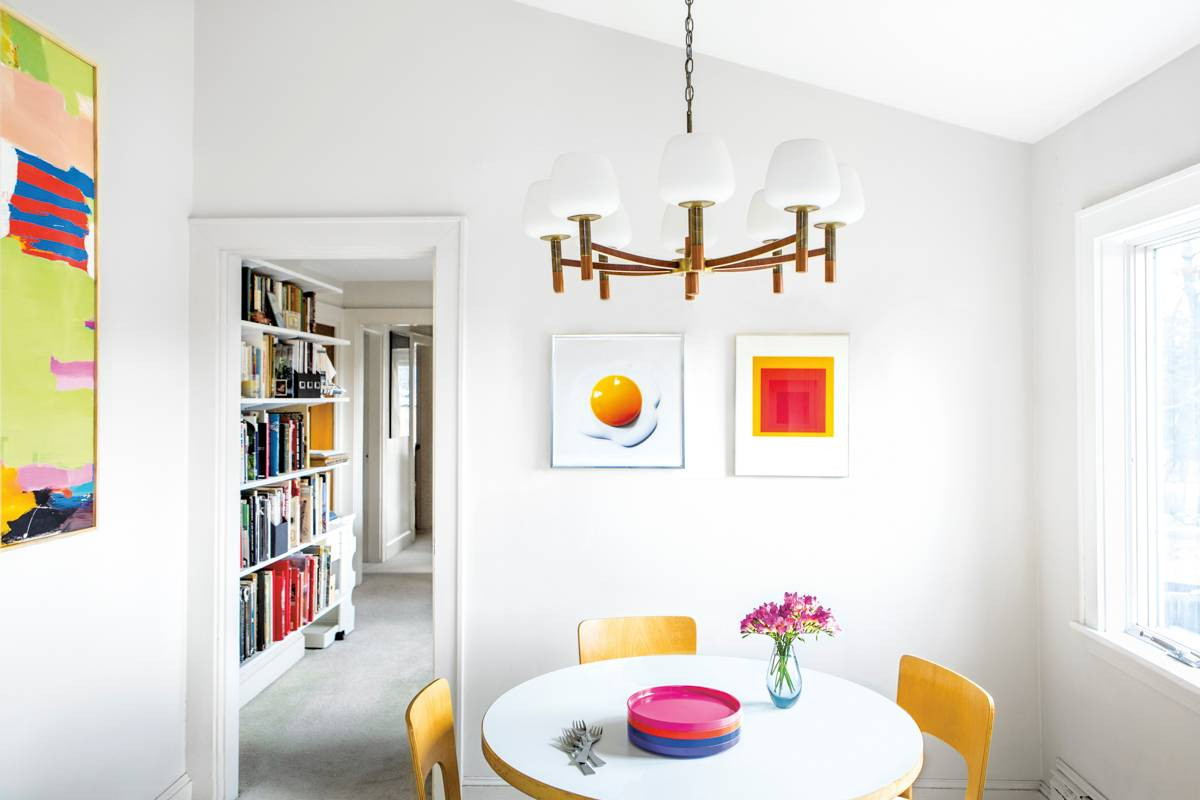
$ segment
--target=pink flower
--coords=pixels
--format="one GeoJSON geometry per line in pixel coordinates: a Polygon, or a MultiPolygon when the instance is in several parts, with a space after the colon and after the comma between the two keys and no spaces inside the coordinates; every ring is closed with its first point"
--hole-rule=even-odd
{"type": "Polygon", "coordinates": [[[831,611],[820,604],[815,596],[786,592],[782,603],[766,602],[752,611],[741,621],[740,631],[743,636],[758,634],[769,636],[781,644],[789,646],[794,641],[808,635],[817,636],[823,635],[831,636],[842,631],[831,611]]]}

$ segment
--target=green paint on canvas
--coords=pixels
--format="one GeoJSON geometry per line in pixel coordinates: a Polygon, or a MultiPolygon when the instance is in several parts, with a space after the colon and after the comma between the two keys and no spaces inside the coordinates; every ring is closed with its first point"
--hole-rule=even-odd
{"type": "Polygon", "coordinates": [[[94,100],[94,72],[91,66],[58,44],[9,14],[1,12],[5,42],[0,51],[3,62],[55,87],[63,94],[68,112],[75,115],[80,113],[80,97],[94,100]]]}
{"type": "Polygon", "coordinates": [[[50,261],[24,253],[15,237],[0,238],[0,462],[10,465],[38,463],[69,467],[92,463],[94,451],[93,390],[58,391],[49,363],[52,356],[62,361],[93,360],[95,333],[84,325],[94,315],[95,283],[87,273],[61,262],[50,261]]]}

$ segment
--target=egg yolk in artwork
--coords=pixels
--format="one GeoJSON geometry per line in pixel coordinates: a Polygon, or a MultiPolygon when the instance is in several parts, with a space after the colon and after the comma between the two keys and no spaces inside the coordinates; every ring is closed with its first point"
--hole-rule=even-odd
{"type": "Polygon", "coordinates": [[[593,387],[590,402],[593,413],[602,423],[614,427],[620,427],[628,424],[637,419],[641,411],[643,399],[640,389],[632,379],[623,375],[607,375],[599,380],[593,387]]]}

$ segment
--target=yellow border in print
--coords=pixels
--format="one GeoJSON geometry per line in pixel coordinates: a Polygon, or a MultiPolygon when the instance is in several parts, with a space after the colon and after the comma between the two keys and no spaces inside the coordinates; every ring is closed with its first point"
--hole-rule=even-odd
{"type": "Polygon", "coordinates": [[[834,357],[787,356],[752,356],[753,419],[752,424],[752,435],[768,437],[834,437],[833,401],[834,397],[834,357]],[[814,369],[822,369],[826,371],[825,430],[821,432],[762,432],[761,427],[761,370],[769,368],[814,369]]]}

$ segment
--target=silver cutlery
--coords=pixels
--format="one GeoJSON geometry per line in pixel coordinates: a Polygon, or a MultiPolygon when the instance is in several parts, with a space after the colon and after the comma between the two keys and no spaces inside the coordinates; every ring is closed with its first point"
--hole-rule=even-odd
{"type": "Polygon", "coordinates": [[[594,769],[588,764],[582,748],[576,742],[573,736],[568,736],[565,731],[554,743],[554,746],[570,756],[573,764],[579,768],[582,774],[586,775],[590,775],[594,774],[594,769]]]}
{"type": "Polygon", "coordinates": [[[575,720],[571,731],[578,742],[584,747],[587,758],[593,766],[598,767],[603,766],[607,763],[594,752],[594,745],[599,742],[603,732],[603,727],[593,725],[590,729],[583,720],[575,720]]]}

